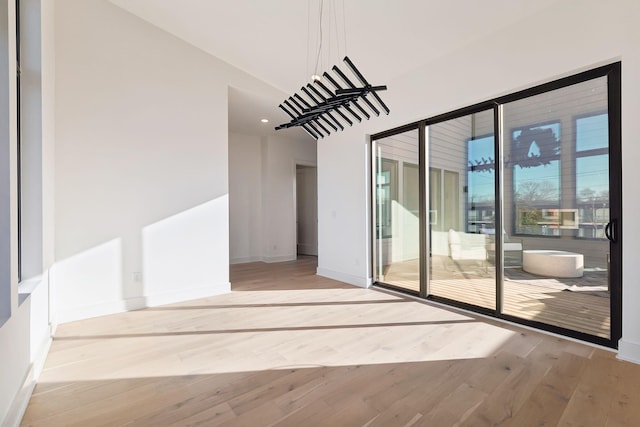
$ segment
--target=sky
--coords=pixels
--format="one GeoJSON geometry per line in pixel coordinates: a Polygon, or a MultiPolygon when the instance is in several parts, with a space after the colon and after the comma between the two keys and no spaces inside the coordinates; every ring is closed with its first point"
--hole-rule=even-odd
{"type": "MultiPolygon", "coordinates": [[[[584,189],[589,188],[599,195],[608,192],[609,182],[608,155],[603,154],[595,156],[576,157],[576,188],[578,196],[584,189]]],[[[608,147],[608,118],[606,113],[576,119],[576,150],[578,154],[587,150],[599,149],[608,147]]],[[[516,189],[521,183],[529,181],[536,182],[548,181],[558,194],[560,186],[560,161],[556,160],[547,165],[525,168],[514,165],[514,178],[516,189]]],[[[493,200],[495,174],[494,170],[469,173],[468,180],[469,191],[468,197],[477,200],[493,200]]],[[[476,160],[494,158],[494,135],[490,135],[469,141],[468,147],[468,160],[476,160]]],[[[560,123],[554,123],[535,127],[551,129],[556,137],[562,141],[561,149],[569,145],[571,141],[562,140],[560,123]]],[[[533,144],[529,151],[530,155],[538,154],[538,148],[533,144]]],[[[522,130],[513,130],[511,141],[518,137],[522,130]]]]}

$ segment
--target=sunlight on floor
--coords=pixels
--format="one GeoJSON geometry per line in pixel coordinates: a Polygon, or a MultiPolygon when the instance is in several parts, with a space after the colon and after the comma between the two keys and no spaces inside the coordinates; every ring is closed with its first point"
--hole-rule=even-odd
{"type": "Polygon", "coordinates": [[[451,360],[487,357],[517,333],[512,330],[493,325],[476,318],[376,291],[355,288],[341,289],[244,291],[204,299],[60,325],[45,368],[40,378],[39,383],[209,374],[306,367],[364,365],[451,360]]]}

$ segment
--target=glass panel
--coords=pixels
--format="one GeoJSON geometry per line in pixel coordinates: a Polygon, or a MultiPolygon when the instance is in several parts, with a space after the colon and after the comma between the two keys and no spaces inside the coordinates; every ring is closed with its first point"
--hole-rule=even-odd
{"type": "Polygon", "coordinates": [[[513,184],[516,214],[515,233],[530,235],[559,235],[559,230],[550,226],[548,215],[560,208],[560,123],[555,123],[544,125],[528,127],[512,131],[512,144],[508,166],[513,168],[513,184]]]}
{"type": "Polygon", "coordinates": [[[609,189],[608,118],[608,114],[597,114],[576,119],[576,191],[578,212],[581,219],[578,237],[597,239],[605,239],[604,229],[609,220],[609,189]]]}
{"type": "Polygon", "coordinates": [[[419,182],[418,155],[418,129],[375,141],[373,145],[374,154],[375,214],[376,222],[375,241],[375,281],[418,293],[420,287],[419,266],[419,182]]]}
{"type": "Polygon", "coordinates": [[[596,149],[608,149],[608,114],[602,113],[579,118],[576,121],[576,151],[584,151],[596,149]]]}
{"type": "Polygon", "coordinates": [[[403,163],[403,195],[404,207],[416,217],[419,217],[419,170],[418,166],[410,163],[403,163]]]}
{"type": "Polygon", "coordinates": [[[607,110],[607,79],[603,77],[505,104],[503,112],[505,133],[511,139],[505,141],[504,202],[504,224],[506,233],[516,234],[516,238],[505,242],[503,313],[606,338],[610,337],[610,307],[608,287],[609,242],[604,237],[604,228],[609,219],[608,117],[602,112],[607,110]],[[515,261],[522,259],[521,264],[507,263],[507,255],[516,252],[515,261]]]}
{"type": "Polygon", "coordinates": [[[608,155],[597,155],[586,157],[580,157],[576,159],[576,183],[577,205],[580,219],[578,237],[605,239],[604,229],[609,220],[609,192],[607,187],[608,179],[608,155]]]}
{"type": "Polygon", "coordinates": [[[379,232],[382,238],[386,238],[390,237],[392,233],[391,229],[392,227],[391,218],[392,201],[397,201],[397,188],[398,184],[397,169],[397,161],[381,158],[379,171],[376,177],[377,205],[379,205],[378,214],[378,222],[377,224],[379,232]]]}
{"type": "Polygon", "coordinates": [[[444,210],[443,211],[443,221],[444,230],[454,229],[460,224],[460,195],[459,172],[455,171],[444,170],[444,188],[442,189],[444,210]]]}
{"type": "Polygon", "coordinates": [[[442,185],[442,169],[430,168],[429,183],[429,218],[428,220],[432,230],[442,231],[444,228],[444,219],[442,213],[442,193],[441,189],[442,185]]]}
{"type": "Polygon", "coordinates": [[[468,212],[467,221],[467,231],[474,233],[485,233],[485,230],[495,232],[494,217],[495,170],[494,153],[494,137],[492,135],[478,138],[470,139],[468,145],[468,153],[467,157],[473,166],[470,166],[467,173],[468,180],[467,205],[471,208],[468,212]]]}
{"type": "Polygon", "coordinates": [[[489,253],[495,232],[494,220],[495,214],[495,147],[493,121],[493,109],[428,126],[428,134],[431,196],[429,210],[438,212],[438,223],[430,222],[430,271],[429,294],[492,309],[496,307],[496,277],[492,258],[489,253]],[[442,179],[434,179],[441,172],[442,179]]]}

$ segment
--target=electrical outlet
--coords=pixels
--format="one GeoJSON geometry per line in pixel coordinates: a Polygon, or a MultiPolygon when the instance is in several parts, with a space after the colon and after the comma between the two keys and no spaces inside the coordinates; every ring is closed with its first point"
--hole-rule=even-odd
{"type": "Polygon", "coordinates": [[[142,272],[133,272],[132,274],[134,283],[135,282],[141,282],[142,280],[142,272]]]}

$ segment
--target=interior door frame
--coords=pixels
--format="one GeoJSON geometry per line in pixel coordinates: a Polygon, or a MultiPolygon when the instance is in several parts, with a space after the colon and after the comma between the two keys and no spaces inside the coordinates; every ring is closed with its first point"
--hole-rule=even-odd
{"type": "Polygon", "coordinates": [[[317,220],[318,212],[317,199],[318,195],[317,186],[317,164],[312,162],[301,160],[293,160],[293,167],[293,215],[294,219],[293,224],[293,247],[297,258],[298,254],[298,199],[297,195],[298,187],[297,173],[298,167],[309,168],[315,168],[316,170],[316,225],[315,223],[316,231],[316,252],[318,249],[318,225],[317,220]]]}

